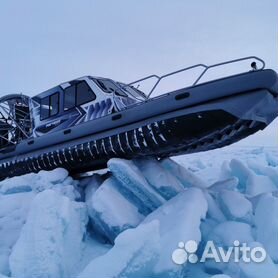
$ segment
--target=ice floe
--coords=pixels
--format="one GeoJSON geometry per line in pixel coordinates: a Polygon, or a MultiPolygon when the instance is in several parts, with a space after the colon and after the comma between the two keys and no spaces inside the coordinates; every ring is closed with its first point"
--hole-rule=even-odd
{"type": "Polygon", "coordinates": [[[108,164],[108,173],[74,180],[65,169],[56,169],[4,180],[0,182],[0,277],[29,278],[46,277],[50,278],[127,277],[230,278],[276,277],[278,273],[278,236],[278,223],[277,219],[278,207],[278,154],[276,150],[260,148],[227,148],[222,150],[218,150],[171,159],[158,160],[153,158],[129,160],[119,159],[111,159],[108,164]],[[237,263],[231,257],[227,262],[199,261],[208,241],[212,242],[225,253],[237,242],[239,246],[246,244],[253,248],[260,247],[265,249],[267,256],[262,263],[244,262],[242,256],[237,263]],[[194,241],[194,248],[188,248],[187,244],[194,241]]]}

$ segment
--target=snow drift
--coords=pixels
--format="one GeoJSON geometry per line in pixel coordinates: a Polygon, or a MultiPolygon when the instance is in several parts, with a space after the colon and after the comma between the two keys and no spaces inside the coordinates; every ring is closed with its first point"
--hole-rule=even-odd
{"type": "Polygon", "coordinates": [[[229,148],[198,154],[159,161],[151,158],[131,161],[120,159],[111,159],[108,164],[108,172],[77,180],[69,176],[66,170],[60,169],[17,177],[0,182],[0,277],[29,278],[46,277],[50,278],[87,277],[202,277],[228,278],[274,277],[277,275],[278,252],[276,247],[278,243],[278,224],[277,220],[278,208],[278,170],[277,151],[270,149],[229,148]],[[218,246],[226,249],[237,240],[253,246],[263,246],[267,253],[267,259],[261,264],[239,262],[217,263],[212,261],[192,263],[187,262],[182,265],[175,264],[171,257],[174,250],[178,248],[180,242],[186,242],[192,239],[198,244],[196,254],[201,254],[207,241],[211,240],[218,246]]]}

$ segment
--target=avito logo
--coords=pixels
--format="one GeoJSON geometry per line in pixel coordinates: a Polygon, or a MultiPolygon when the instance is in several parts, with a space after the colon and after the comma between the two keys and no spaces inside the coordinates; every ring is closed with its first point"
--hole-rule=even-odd
{"type": "Polygon", "coordinates": [[[234,245],[227,248],[219,247],[215,246],[214,241],[208,241],[201,256],[200,261],[196,253],[198,246],[197,242],[193,240],[190,240],[185,243],[180,241],[178,244],[178,248],[173,251],[172,255],[172,259],[175,264],[182,265],[188,261],[190,263],[205,262],[208,260],[213,260],[216,262],[229,262],[231,259],[235,262],[239,262],[241,258],[241,260],[246,263],[252,262],[259,263],[263,262],[267,256],[265,249],[259,246],[251,248],[245,243],[239,244],[241,243],[237,240],[234,241],[234,245]]]}

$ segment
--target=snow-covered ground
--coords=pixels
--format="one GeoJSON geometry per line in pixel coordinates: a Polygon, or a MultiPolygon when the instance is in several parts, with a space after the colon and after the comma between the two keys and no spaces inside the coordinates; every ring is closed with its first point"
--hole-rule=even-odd
{"type": "Polygon", "coordinates": [[[193,277],[273,278],[278,276],[278,150],[273,148],[226,147],[222,149],[163,160],[148,159],[131,161],[116,159],[109,160],[109,171],[105,174],[95,174],[91,177],[75,180],[63,169],[16,177],[0,182],[0,277],[29,278],[46,277],[50,278],[129,277],[193,277]],[[262,263],[244,262],[243,257],[236,261],[232,257],[226,262],[216,262],[212,259],[204,262],[199,261],[208,241],[212,241],[216,246],[226,251],[238,241],[240,245],[247,244],[252,248],[263,247],[266,251],[266,258],[262,263]],[[190,251],[186,262],[185,250],[190,251]],[[189,247],[188,242],[197,244],[189,247]]]}

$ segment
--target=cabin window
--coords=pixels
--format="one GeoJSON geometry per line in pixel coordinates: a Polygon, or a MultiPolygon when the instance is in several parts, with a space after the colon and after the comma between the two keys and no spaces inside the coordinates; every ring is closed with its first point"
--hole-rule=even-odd
{"type": "Polygon", "coordinates": [[[41,105],[40,114],[41,120],[43,120],[49,117],[49,97],[46,97],[41,100],[41,105]]]}
{"type": "Polygon", "coordinates": [[[76,95],[75,90],[75,85],[68,87],[64,90],[64,110],[66,111],[74,107],[75,107],[75,100],[76,96],[74,95],[76,95]]]}
{"type": "Polygon", "coordinates": [[[109,93],[114,93],[119,96],[124,97],[128,97],[128,95],[122,90],[121,90],[120,86],[118,86],[112,81],[108,79],[102,79],[92,78],[90,79],[94,80],[97,84],[104,92],[109,93]]]}
{"type": "Polygon", "coordinates": [[[88,82],[82,81],[76,85],[76,95],[77,93],[76,101],[76,105],[78,106],[88,102],[92,101],[96,99],[96,96],[87,83],[88,82]]]}
{"type": "Polygon", "coordinates": [[[40,115],[41,120],[43,120],[55,115],[59,113],[59,94],[58,92],[54,94],[53,94],[42,99],[41,98],[40,115]]]}
{"type": "Polygon", "coordinates": [[[82,81],[80,82],[75,84],[71,86],[66,88],[64,91],[64,110],[66,111],[77,106],[79,106],[88,102],[92,101],[96,99],[96,96],[89,86],[86,81],[82,81]]]}
{"type": "Polygon", "coordinates": [[[98,86],[99,84],[99,88],[100,86],[102,90],[108,93],[111,93],[111,91],[109,91],[102,81],[98,79],[93,79],[97,84],[98,86]]]}
{"type": "Polygon", "coordinates": [[[53,116],[59,113],[59,94],[57,93],[54,94],[50,96],[50,101],[49,110],[50,116],[53,116]]]}

